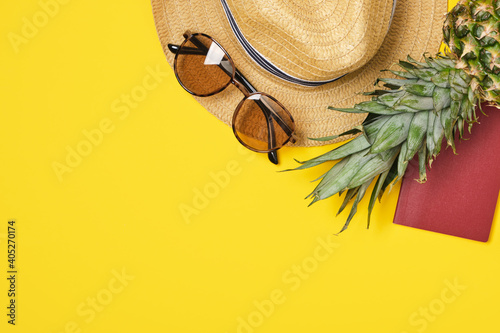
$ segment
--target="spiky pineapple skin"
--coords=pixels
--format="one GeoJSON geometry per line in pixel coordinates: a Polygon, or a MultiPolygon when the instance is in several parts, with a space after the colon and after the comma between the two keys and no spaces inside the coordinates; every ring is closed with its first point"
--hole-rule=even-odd
{"type": "Polygon", "coordinates": [[[500,0],[462,0],[447,14],[443,28],[444,41],[450,49],[457,62],[456,68],[464,71],[473,78],[472,83],[473,87],[481,96],[483,100],[493,103],[500,103],[500,0]]]}

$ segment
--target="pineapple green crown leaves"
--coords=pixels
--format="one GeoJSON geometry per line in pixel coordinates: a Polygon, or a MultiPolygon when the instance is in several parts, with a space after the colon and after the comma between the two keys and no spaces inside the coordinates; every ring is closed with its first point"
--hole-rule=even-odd
{"type": "Polygon", "coordinates": [[[381,198],[384,192],[404,176],[410,160],[418,156],[420,182],[427,181],[426,167],[430,166],[442,149],[443,141],[455,151],[455,138],[462,138],[466,124],[470,132],[472,124],[477,121],[476,108],[483,101],[496,105],[500,100],[500,0],[462,0],[447,14],[443,28],[444,40],[451,52],[446,55],[439,54],[435,57],[424,56],[424,62],[419,62],[411,58],[399,62],[400,70],[389,70],[395,77],[378,79],[376,84],[381,83],[383,88],[364,94],[371,96],[371,100],[357,104],[352,108],[329,107],[333,110],[350,113],[367,113],[367,117],[361,125],[339,135],[316,139],[326,141],[340,136],[358,134],[354,139],[322,155],[304,162],[294,170],[309,168],[330,161],[337,161],[330,170],[320,177],[318,185],[308,197],[312,198],[311,204],[337,194],[346,193],[338,213],[343,211],[349,202],[353,201],[352,208],[341,232],[347,228],[357,210],[358,204],[374,181],[368,208],[368,225],[376,200],[381,198]]]}
{"type": "MultiPolygon", "coordinates": [[[[420,181],[426,181],[426,165],[431,164],[440,151],[443,139],[454,149],[454,137],[463,135],[465,123],[472,123],[476,121],[475,107],[477,100],[470,85],[471,77],[463,71],[453,68],[454,63],[449,57],[439,56],[435,58],[426,57],[423,63],[408,57],[407,61],[399,61],[401,71],[390,71],[401,78],[392,78],[378,79],[386,89],[365,93],[372,96],[372,100],[360,103],[349,109],[330,108],[337,111],[353,113],[368,113],[367,119],[359,126],[338,136],[360,134],[352,140],[322,155],[302,163],[297,169],[303,169],[316,166],[325,162],[340,160],[329,171],[319,178],[319,183],[310,195],[313,203],[336,194],[346,194],[339,211],[340,214],[350,201],[354,200],[349,216],[341,231],[346,229],[356,212],[358,205],[373,181],[376,182],[372,191],[368,209],[370,215],[377,198],[381,198],[385,190],[402,178],[411,159],[418,153],[420,181]]],[[[327,137],[319,140],[328,140],[336,137],[327,137]]]]}

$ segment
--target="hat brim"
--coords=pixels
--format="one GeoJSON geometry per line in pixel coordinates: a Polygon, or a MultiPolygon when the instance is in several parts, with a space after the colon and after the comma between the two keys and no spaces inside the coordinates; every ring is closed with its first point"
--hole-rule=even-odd
{"type": "MultiPolygon", "coordinates": [[[[151,0],[156,29],[168,63],[173,67],[174,56],[168,49],[168,43],[181,43],[184,39],[182,35],[186,30],[205,33],[219,41],[232,57],[236,66],[258,90],[273,96],[289,109],[295,120],[297,141],[293,146],[317,146],[325,143],[307,139],[334,135],[344,132],[361,123],[365,114],[349,114],[330,110],[327,106],[341,107],[351,107],[355,104],[368,99],[362,92],[373,90],[373,86],[377,78],[381,76],[380,70],[392,68],[400,60],[406,59],[408,55],[416,59],[421,59],[425,53],[435,54],[439,49],[442,39],[442,28],[444,16],[447,11],[447,0],[398,0],[395,10],[391,26],[382,45],[376,54],[366,65],[334,82],[317,87],[307,87],[287,82],[270,74],[254,63],[241,47],[233,34],[221,5],[218,1],[151,0]]],[[[207,98],[195,97],[201,105],[223,122],[230,125],[235,108],[242,98],[241,92],[233,87],[229,87],[221,93],[207,98]]]]}

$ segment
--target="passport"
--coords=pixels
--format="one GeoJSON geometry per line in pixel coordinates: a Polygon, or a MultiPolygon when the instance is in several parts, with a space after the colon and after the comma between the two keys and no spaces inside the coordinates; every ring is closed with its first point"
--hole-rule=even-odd
{"type": "Polygon", "coordinates": [[[455,140],[456,153],[443,142],[441,152],[434,161],[431,168],[427,167],[427,182],[420,184],[415,180],[419,178],[417,157],[410,162],[402,182],[393,223],[483,242],[488,240],[498,200],[500,189],[500,109],[484,105],[482,109],[485,115],[478,109],[476,113],[479,119],[477,123],[473,124],[470,135],[466,125],[464,131],[464,138],[455,140]]]}

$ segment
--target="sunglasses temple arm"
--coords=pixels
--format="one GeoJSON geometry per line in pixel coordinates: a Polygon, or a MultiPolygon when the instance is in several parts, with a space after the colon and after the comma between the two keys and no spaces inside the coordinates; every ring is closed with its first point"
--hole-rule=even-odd
{"type": "Polygon", "coordinates": [[[206,53],[206,51],[198,49],[198,48],[187,47],[185,46],[182,48],[179,47],[181,46],[174,44],[168,44],[168,48],[171,53],[175,54],[177,53],[182,54],[201,55],[205,55],[206,53]]]}
{"type": "MultiPolygon", "coordinates": [[[[276,146],[276,133],[275,131],[273,122],[270,116],[269,112],[265,112],[265,114],[267,121],[266,120],[268,127],[268,148],[271,149],[276,146]]],[[[278,159],[277,152],[278,151],[275,150],[268,152],[268,158],[272,163],[277,165],[278,163],[278,159]]]]}

